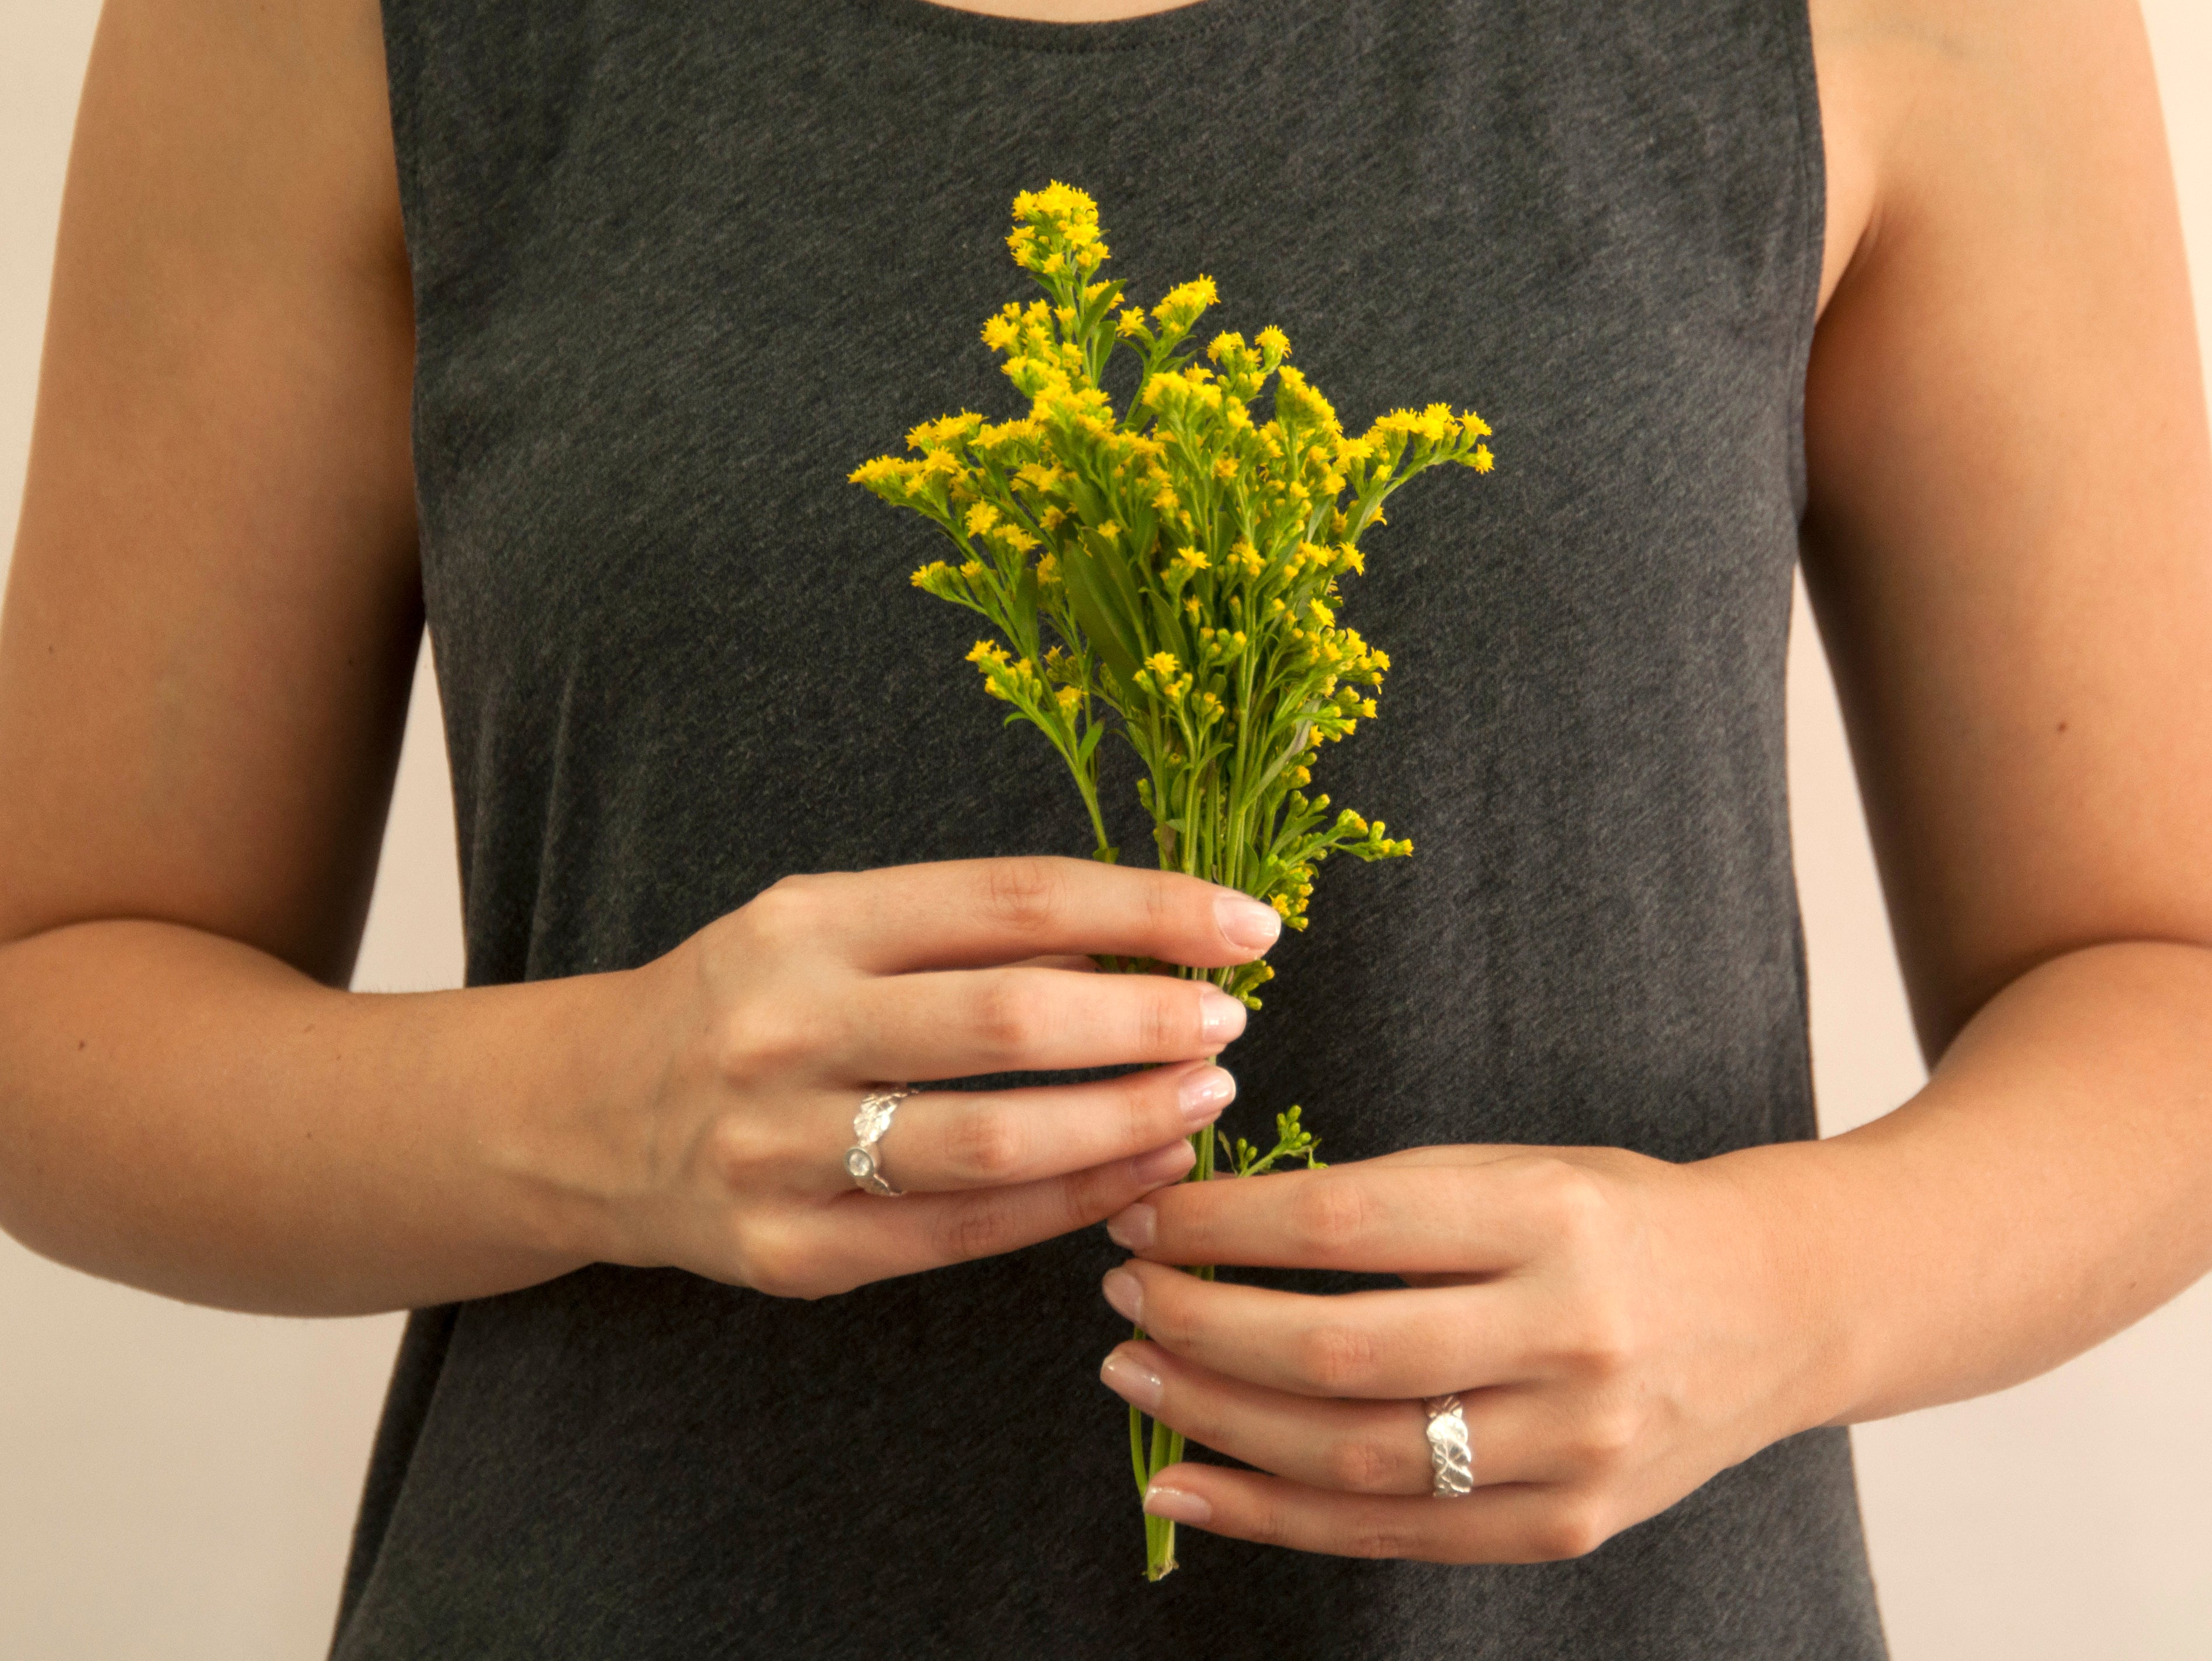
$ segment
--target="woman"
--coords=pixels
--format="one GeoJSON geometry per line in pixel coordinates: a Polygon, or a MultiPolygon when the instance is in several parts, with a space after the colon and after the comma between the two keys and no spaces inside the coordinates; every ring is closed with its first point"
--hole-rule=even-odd
{"type": "Polygon", "coordinates": [[[411,1307],[334,1640],[336,1655],[1126,1655],[1870,1657],[1882,1653],[1841,1427],[2030,1377],[2155,1307],[2212,1262],[2211,460],[2149,62],[2130,6],[1856,0],[1584,9],[1141,0],[665,6],[113,1],[95,48],[69,190],[33,464],[0,648],[0,1222],[53,1258],[181,1298],[303,1315],[411,1307]],[[1502,462],[1478,491],[1408,506],[1348,603],[1399,663],[1384,727],[1322,780],[1417,836],[1416,858],[1332,877],[1258,1018],[1188,982],[1078,973],[1091,952],[1226,966],[1273,945],[1272,916],[1191,880],[1035,856],[1084,846],[1065,786],[957,691],[957,625],[902,585],[920,538],[842,481],[891,432],[958,403],[1005,408],[972,327],[1018,286],[994,246],[1012,191],[1059,176],[1094,191],[1134,290],[1206,269],[1232,327],[1279,323],[1350,419],[1402,402],[1482,402],[1502,462]],[[1799,541],[1849,717],[1932,1081],[1877,1125],[1814,1142],[1781,757],[1781,664],[1799,541]],[[471,986],[421,997],[344,993],[424,614],[437,649],[462,833],[471,986]],[[1306,1104],[1335,1163],[1257,1182],[1172,1186],[1237,1084],[1256,1105],[1306,1104]],[[1194,1530],[1182,1576],[1143,1583],[1109,1385],[1230,1459],[1167,1470],[1146,1506],[1194,1530]],[[896,1196],[848,1172],[854,1110],[884,1080],[924,1081],[866,1149],[896,1196]],[[1473,1491],[1448,1494],[1428,1439],[1465,1427],[1473,1491]],[[1199,1282],[1189,1261],[1284,1270],[1199,1282]]]}

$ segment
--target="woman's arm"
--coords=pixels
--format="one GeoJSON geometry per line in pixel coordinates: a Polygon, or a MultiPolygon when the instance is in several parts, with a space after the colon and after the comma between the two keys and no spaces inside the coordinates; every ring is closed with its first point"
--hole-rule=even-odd
{"type": "Polygon", "coordinates": [[[1189,1464],[1164,1474],[1151,1509],[1235,1535],[1333,1552],[1499,1561],[1580,1554],[1784,1434],[1962,1397],[2031,1377],[2138,1318],[2212,1267],[2212,462],[2183,255],[2148,46],[2130,0],[1823,0],[1814,7],[1836,227],[1808,391],[1807,574],[1845,707],[1906,978],[1935,1075],[1911,1102],[1852,1134],[1675,1166],[1611,1149],[1442,1149],[1263,1182],[1194,1185],[1156,1195],[1112,1225],[1139,1258],[1109,1277],[1108,1295],[1157,1341],[1115,1351],[1107,1381],[1176,1428],[1275,1476],[1189,1464]],[[1180,1262],[1303,1264],[1406,1273],[1419,1289],[1313,1300],[1195,1280],[1158,1266],[1180,1262]],[[1434,1505],[1414,1397],[1467,1390],[1480,1488],[1467,1502],[1434,1505]]]}
{"type": "Polygon", "coordinates": [[[1866,235],[1820,327],[1808,386],[1806,574],[1843,701],[1907,987],[1934,1077],[1900,1111],[1828,1144],[1802,1185],[1742,1162],[1778,1204],[1814,1206],[1830,1309],[1850,1359],[1834,1379],[1833,1418],[1870,1418],[1999,1387],[2040,1372],[2136,1320],[2212,1267],[2212,454],[2185,264],[2148,43],[2133,0],[1917,7],[1854,0],[1835,19],[1851,80],[1881,91],[1869,128],[1880,185],[1866,235]]]}
{"type": "Polygon", "coordinates": [[[70,173],[23,519],[0,627],[0,1224],[34,1249],[88,1270],[195,1300],[283,1312],[343,1313],[502,1292],[599,1259],[678,1266],[775,1293],[809,1295],[1016,1246],[1097,1221],[1189,1166],[1186,1133],[1218,1113],[1234,1087],[1206,1058],[1242,1029],[1243,1007],[1187,980],[1082,974],[1028,959],[1097,950],[1217,967],[1256,956],[1277,927],[1267,907],[1191,880],[1049,859],[981,861],[785,882],[641,970],[518,986],[390,997],[348,994],[422,625],[408,435],[412,313],[374,0],[111,0],[95,44],[70,173]],[[900,1200],[857,1191],[842,1162],[866,1082],[1137,1063],[1172,1064],[1099,1084],[911,1099],[882,1145],[900,1200]]]}

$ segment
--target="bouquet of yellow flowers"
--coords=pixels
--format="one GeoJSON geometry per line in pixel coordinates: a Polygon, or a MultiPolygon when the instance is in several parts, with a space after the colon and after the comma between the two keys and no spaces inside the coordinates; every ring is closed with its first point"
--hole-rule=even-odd
{"type": "MultiPolygon", "coordinates": [[[[1094,276],[1109,255],[1091,196],[1059,182],[1016,196],[1009,248],[1046,297],[1006,305],[981,331],[1030,409],[1000,423],[963,411],[915,427],[906,456],[878,456],[850,476],[888,502],[922,512],[957,545],[958,560],[933,561],[912,574],[916,587],[978,613],[995,632],[969,652],[988,692],[1052,743],[1074,778],[1104,862],[1120,858],[1100,806],[1097,750],[1112,725],[1134,750],[1159,865],[1251,894],[1303,930],[1317,865],[1334,852],[1368,861],[1410,854],[1413,845],[1308,789],[1317,750],[1373,718],[1389,657],[1338,620],[1340,579],[1364,569],[1358,541],[1393,491],[1441,462],[1491,470],[1490,427],[1473,411],[1395,409],[1348,437],[1330,403],[1286,362],[1291,345],[1279,328],[1213,336],[1200,363],[1188,336],[1218,294],[1205,276],[1174,287],[1151,311],[1120,306],[1123,284],[1094,276]],[[1119,412],[1101,385],[1109,358],[1126,343],[1143,360],[1135,395],[1119,412]],[[1272,412],[1263,423],[1250,407],[1272,376],[1272,412]]],[[[1238,1176],[1316,1153],[1295,1106],[1279,1117],[1272,1149],[1201,1131],[1191,1180],[1214,1176],[1216,1148],[1238,1176]]],[[[1183,1438],[1131,1409],[1129,1434],[1138,1487],[1182,1457],[1183,1438]]],[[[1202,973],[1253,1008],[1273,970],[1262,961],[1202,973]]],[[[1172,1522],[1146,1517],[1148,1572],[1155,1580],[1174,1568],[1172,1522]]]]}

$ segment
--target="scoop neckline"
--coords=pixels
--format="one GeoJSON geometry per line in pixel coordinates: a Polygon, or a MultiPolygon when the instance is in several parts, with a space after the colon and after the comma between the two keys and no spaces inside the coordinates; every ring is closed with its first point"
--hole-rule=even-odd
{"type": "Polygon", "coordinates": [[[1188,0],[1185,4],[1133,17],[1098,21],[1066,22],[1008,17],[966,10],[933,0],[850,0],[854,4],[898,27],[994,45],[1043,52],[1082,52],[1130,50],[1206,33],[1228,24],[1285,10],[1297,0],[1188,0]]]}

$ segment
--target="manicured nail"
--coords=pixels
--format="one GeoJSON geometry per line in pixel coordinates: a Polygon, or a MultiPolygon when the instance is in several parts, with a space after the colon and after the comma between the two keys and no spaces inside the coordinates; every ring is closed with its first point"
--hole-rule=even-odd
{"type": "Polygon", "coordinates": [[[1214,1120],[1236,1093],[1236,1082],[1227,1071],[1216,1066],[1202,1066],[1187,1076],[1179,1085],[1179,1106],[1186,1124],[1194,1128],[1214,1120]]]}
{"type": "Polygon", "coordinates": [[[1108,1221],[1106,1227],[1110,1239],[1125,1250],[1136,1252],[1147,1249],[1154,1243],[1157,1233],[1157,1211],[1153,1206],[1140,1202],[1131,1205],[1108,1221]]]}
{"type": "Polygon", "coordinates": [[[1203,1035],[1208,1042],[1224,1043],[1238,1036],[1245,1028],[1247,1015],[1246,1008],[1242,1003],[1215,987],[1207,985],[1201,993],[1200,1004],[1203,1035]]]}
{"type": "Polygon", "coordinates": [[[1195,1163],[1195,1153],[1188,1142],[1178,1141],[1140,1156],[1133,1161],[1133,1174],[1138,1182],[1148,1187],[1156,1187],[1178,1180],[1195,1163]]]}
{"type": "Polygon", "coordinates": [[[1111,1352],[1101,1366],[1101,1380],[1119,1395],[1148,1412],[1157,1409],[1163,1398],[1164,1386],[1160,1376],[1127,1352],[1126,1347],[1111,1352]]]}
{"type": "Polygon", "coordinates": [[[1281,929],[1281,917],[1273,907],[1240,893],[1225,891],[1216,899],[1215,906],[1218,926],[1228,939],[1241,948],[1263,950],[1276,942],[1281,929]]]}
{"type": "Polygon", "coordinates": [[[1155,1482],[1147,1488],[1143,1501],[1143,1509],[1147,1514],[1194,1525],[1205,1525],[1212,1517],[1211,1505],[1201,1496],[1155,1482]]]}
{"type": "Polygon", "coordinates": [[[1117,1312],[1133,1324],[1141,1325],[1142,1285],[1136,1276],[1125,1270],[1117,1269],[1108,1273],[1103,1282],[1103,1291],[1107,1301],[1117,1312]]]}

